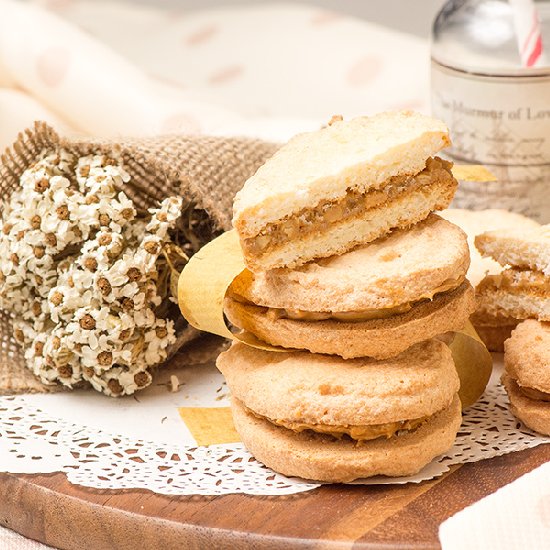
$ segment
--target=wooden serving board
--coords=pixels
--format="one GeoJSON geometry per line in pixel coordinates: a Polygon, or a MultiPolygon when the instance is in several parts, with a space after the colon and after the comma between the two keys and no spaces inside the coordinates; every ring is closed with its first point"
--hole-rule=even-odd
{"type": "Polygon", "coordinates": [[[390,548],[438,549],[438,527],[445,519],[550,459],[550,445],[542,445],[536,448],[457,467],[440,478],[423,483],[391,486],[328,485],[312,491],[290,496],[268,497],[233,495],[210,497],[167,497],[144,491],[99,491],[69,484],[63,474],[43,475],[0,474],[0,523],[30,538],[62,549],[111,550],[231,549],[352,548],[359,550],[390,548]]]}

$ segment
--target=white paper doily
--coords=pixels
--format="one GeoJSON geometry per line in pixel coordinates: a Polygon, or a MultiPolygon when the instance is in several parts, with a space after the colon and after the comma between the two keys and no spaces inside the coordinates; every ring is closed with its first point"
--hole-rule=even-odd
{"type": "Polygon", "coordinates": [[[319,485],[291,479],[275,473],[252,458],[242,444],[218,445],[207,447],[164,445],[112,435],[99,430],[65,422],[29,405],[23,397],[2,397],[0,401],[0,462],[2,470],[15,473],[41,473],[64,472],[70,482],[99,489],[148,489],[158,493],[170,495],[210,495],[238,493],[270,495],[295,493],[312,489],[319,485]]]}
{"type": "MultiPolygon", "coordinates": [[[[227,402],[222,378],[212,365],[192,368],[178,375],[186,392],[168,394],[165,388],[145,394],[139,400],[115,400],[88,394],[64,394],[33,396],[0,397],[0,471],[15,473],[39,473],[64,472],[70,482],[97,489],[147,489],[157,493],[171,495],[216,495],[234,493],[265,495],[284,495],[315,489],[318,484],[279,475],[260,464],[238,443],[202,447],[188,443],[192,440],[178,414],[169,413],[188,402],[194,406],[225,406],[227,402]],[[168,425],[164,432],[159,428],[168,425]],[[91,422],[82,422],[87,417],[91,422]]],[[[449,452],[435,460],[415,476],[408,478],[375,478],[364,481],[370,484],[419,482],[440,475],[455,463],[473,462],[550,442],[550,438],[539,436],[522,425],[508,410],[506,393],[498,384],[498,372],[493,378],[482,399],[466,411],[455,445],[449,452]]]]}

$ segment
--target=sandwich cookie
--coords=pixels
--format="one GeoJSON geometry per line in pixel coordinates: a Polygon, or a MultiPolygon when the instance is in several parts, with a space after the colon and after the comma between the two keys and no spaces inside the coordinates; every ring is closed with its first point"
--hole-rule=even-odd
{"type": "Polygon", "coordinates": [[[505,372],[503,376],[503,383],[508,394],[512,413],[530,428],[545,435],[550,435],[550,324],[532,320],[527,320],[519,324],[505,344],[505,372]]]}
{"type": "Polygon", "coordinates": [[[535,318],[542,321],[550,321],[550,226],[540,226],[536,228],[524,230],[509,230],[488,232],[475,238],[476,246],[482,254],[489,255],[503,266],[510,266],[497,275],[487,275],[479,284],[475,290],[479,305],[475,316],[482,316],[520,319],[535,318]]]}
{"type": "Polygon", "coordinates": [[[465,234],[455,225],[433,214],[429,218],[407,230],[396,230],[387,237],[357,248],[343,255],[311,262],[294,270],[283,269],[254,273],[245,270],[232,284],[224,302],[224,309],[229,320],[236,326],[246,330],[270,344],[351,358],[367,356],[382,359],[395,356],[414,344],[446,332],[462,329],[475,307],[473,289],[465,279],[469,263],[468,247],[465,234]]]}
{"type": "Polygon", "coordinates": [[[400,111],[336,122],[321,130],[296,136],[280,149],[245,184],[235,198],[233,224],[239,235],[246,264],[252,272],[282,267],[292,268],[314,259],[341,254],[360,244],[370,242],[396,228],[405,228],[427,217],[430,212],[446,208],[452,199],[457,183],[451,172],[451,164],[433,155],[450,144],[448,130],[442,122],[418,113],[400,111]]]}
{"type": "Polygon", "coordinates": [[[459,381],[449,348],[437,340],[430,340],[412,347],[392,360],[376,361],[363,358],[346,361],[337,357],[300,352],[280,354],[258,350],[237,342],[219,357],[216,364],[225,377],[232,394],[232,409],[235,426],[245,445],[254,456],[269,467],[285,475],[330,482],[346,482],[375,475],[402,476],[415,474],[434,458],[452,446],[461,422],[461,409],[458,395],[459,381]]]}

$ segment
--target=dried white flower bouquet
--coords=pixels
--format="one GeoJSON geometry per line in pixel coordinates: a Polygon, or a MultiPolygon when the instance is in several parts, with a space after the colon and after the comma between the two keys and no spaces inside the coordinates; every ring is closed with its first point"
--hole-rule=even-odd
{"type": "Polygon", "coordinates": [[[248,138],[172,134],[163,136],[109,139],[84,137],[63,137],[42,121],[20,132],[13,145],[0,154],[0,393],[43,391],[58,385],[73,386],[87,384],[109,395],[127,395],[151,383],[152,367],[169,359],[180,347],[200,334],[183,319],[171,297],[176,295],[177,277],[189,257],[221,232],[230,228],[233,196],[245,182],[277,149],[278,145],[248,138]]]}
{"type": "Polygon", "coordinates": [[[46,384],[60,383],[70,387],[86,381],[98,391],[115,396],[132,393],[151,384],[150,368],[166,360],[169,346],[175,342],[174,322],[169,317],[168,301],[173,300],[173,284],[178,272],[187,259],[185,248],[178,236],[181,231],[183,199],[173,196],[165,199],[145,217],[139,216],[133,202],[121,189],[130,179],[120,158],[103,155],[77,156],[61,148],[54,151],[44,152],[40,159],[24,171],[20,179],[21,186],[2,207],[0,225],[0,307],[12,313],[15,338],[24,347],[26,365],[46,384]]]}

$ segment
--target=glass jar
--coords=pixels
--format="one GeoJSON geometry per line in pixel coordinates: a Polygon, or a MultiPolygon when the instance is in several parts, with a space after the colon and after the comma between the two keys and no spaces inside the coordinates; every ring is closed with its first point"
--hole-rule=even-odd
{"type": "MultiPolygon", "coordinates": [[[[484,163],[497,177],[499,181],[486,184],[467,182],[461,182],[453,206],[476,209],[491,208],[503,208],[523,213],[543,223],[550,223],[550,66],[527,68],[522,65],[517,42],[513,10],[508,0],[451,0],[444,5],[434,21],[432,40],[432,114],[445,121],[450,128],[453,144],[448,156],[457,163],[484,163]]],[[[550,61],[550,0],[535,2],[539,16],[545,59],[550,61]]]]}

